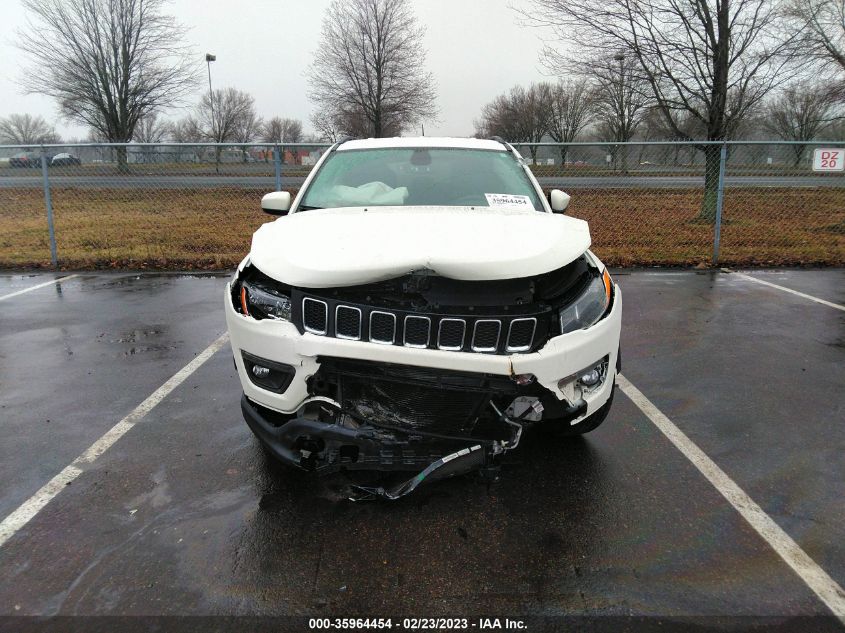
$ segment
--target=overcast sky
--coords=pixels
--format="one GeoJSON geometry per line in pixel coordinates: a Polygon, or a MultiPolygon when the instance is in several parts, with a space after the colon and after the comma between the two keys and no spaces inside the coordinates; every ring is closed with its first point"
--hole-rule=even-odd
{"type": "MultiPolygon", "coordinates": [[[[172,0],[169,12],[190,29],[188,39],[199,60],[207,51],[218,55],[211,68],[214,88],[232,86],[254,95],[259,114],[266,118],[277,115],[301,119],[309,131],[311,106],[307,98],[304,73],[319,42],[322,18],[330,0],[172,0]]],[[[517,83],[526,84],[545,77],[537,58],[547,32],[519,25],[517,13],[508,6],[520,0],[412,0],[420,24],[426,28],[427,66],[436,79],[440,120],[426,124],[426,135],[472,135],[473,123],[482,105],[517,83]]],[[[16,82],[25,62],[14,45],[16,30],[25,26],[25,13],[19,0],[0,0],[0,111],[0,116],[27,112],[41,115],[53,123],[64,137],[86,137],[87,131],[71,122],[58,120],[53,100],[37,95],[24,95],[16,82]]],[[[168,118],[177,118],[185,113],[176,111],[167,113],[168,118]]]]}

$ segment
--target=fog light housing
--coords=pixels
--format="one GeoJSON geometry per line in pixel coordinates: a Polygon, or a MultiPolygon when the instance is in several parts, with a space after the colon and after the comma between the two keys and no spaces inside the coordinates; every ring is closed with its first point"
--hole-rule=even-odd
{"type": "Polygon", "coordinates": [[[269,368],[259,365],[252,365],[252,374],[257,378],[262,378],[266,377],[270,374],[271,370],[269,368]]]}
{"type": "Polygon", "coordinates": [[[586,390],[591,391],[597,388],[603,384],[608,374],[608,368],[609,356],[605,356],[596,363],[576,373],[578,383],[586,390]]]}
{"type": "Polygon", "coordinates": [[[587,387],[592,387],[599,383],[601,379],[601,375],[597,368],[593,368],[586,372],[582,373],[579,377],[579,382],[587,387]]]}
{"type": "Polygon", "coordinates": [[[608,367],[609,355],[605,357],[585,368],[558,381],[558,387],[562,393],[571,395],[580,387],[581,391],[592,392],[603,384],[608,374],[608,367]]]}
{"type": "Polygon", "coordinates": [[[284,393],[290,385],[295,374],[295,370],[293,366],[268,360],[242,351],[242,357],[248,377],[253,384],[263,389],[277,393],[284,393]]]}

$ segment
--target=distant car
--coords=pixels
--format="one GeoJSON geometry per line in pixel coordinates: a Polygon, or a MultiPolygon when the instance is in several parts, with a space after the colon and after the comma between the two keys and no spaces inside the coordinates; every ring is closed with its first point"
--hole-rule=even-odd
{"type": "Polygon", "coordinates": [[[59,153],[54,156],[51,161],[51,166],[63,166],[80,165],[81,161],[78,157],[69,153],[59,153]]]}
{"type": "Polygon", "coordinates": [[[12,156],[9,160],[10,167],[22,168],[35,166],[37,163],[35,158],[29,154],[24,152],[22,152],[12,156]]]}

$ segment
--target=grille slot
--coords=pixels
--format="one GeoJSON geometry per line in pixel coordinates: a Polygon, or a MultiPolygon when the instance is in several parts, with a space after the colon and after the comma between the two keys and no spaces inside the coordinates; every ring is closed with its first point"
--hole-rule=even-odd
{"type": "Polygon", "coordinates": [[[430,338],[430,330],[431,320],[427,317],[410,315],[405,317],[404,324],[404,335],[403,342],[405,346],[409,347],[424,348],[428,346],[430,338]]]}
{"type": "Polygon", "coordinates": [[[463,348],[466,329],[466,322],[464,319],[444,318],[440,320],[438,331],[438,348],[442,350],[458,351],[463,348]]]}
{"type": "Polygon", "coordinates": [[[481,319],[476,321],[473,333],[472,346],[472,350],[478,352],[496,352],[501,330],[501,321],[496,319],[481,319]]]}
{"type": "Polygon", "coordinates": [[[349,306],[337,305],[335,315],[335,330],[337,338],[353,340],[361,340],[361,330],[362,314],[359,308],[349,306]]]}
{"type": "Polygon", "coordinates": [[[396,318],[395,314],[379,311],[372,311],[370,314],[369,327],[369,341],[382,344],[394,344],[395,340],[396,318]]]}
{"type": "Polygon", "coordinates": [[[537,324],[537,319],[532,317],[530,318],[519,318],[511,321],[508,332],[506,351],[511,352],[518,352],[530,350],[533,341],[537,324]]]}
{"type": "Polygon", "coordinates": [[[327,334],[328,308],[326,302],[308,297],[305,297],[302,302],[303,320],[303,326],[306,331],[314,334],[323,335],[327,334]]]}

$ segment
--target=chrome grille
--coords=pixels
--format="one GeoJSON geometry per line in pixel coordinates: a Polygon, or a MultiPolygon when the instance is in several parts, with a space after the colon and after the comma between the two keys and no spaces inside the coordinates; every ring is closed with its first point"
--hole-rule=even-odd
{"type": "Polygon", "coordinates": [[[439,323],[437,347],[442,350],[457,351],[463,349],[466,327],[466,323],[465,319],[446,318],[442,318],[439,323]]]}
{"type": "Polygon", "coordinates": [[[308,332],[315,334],[323,335],[327,334],[328,310],[327,302],[321,300],[305,297],[302,303],[303,321],[304,329],[308,332]]]}
{"type": "Polygon", "coordinates": [[[519,352],[529,350],[533,341],[537,324],[537,319],[533,317],[529,318],[520,318],[512,320],[509,326],[507,340],[506,351],[511,352],[519,352]]]}
{"type": "Polygon", "coordinates": [[[377,308],[364,304],[345,303],[336,299],[300,295],[295,300],[300,309],[295,311],[294,320],[301,331],[324,336],[382,344],[456,352],[468,352],[502,354],[530,352],[537,349],[539,343],[547,339],[552,308],[546,308],[531,315],[521,314],[493,315],[418,313],[402,310],[377,308]]]}
{"type": "Polygon", "coordinates": [[[337,305],[335,315],[335,330],[337,338],[353,340],[360,340],[362,335],[361,319],[361,308],[342,305],[337,305]]]}
{"type": "Polygon", "coordinates": [[[371,342],[386,344],[391,344],[395,343],[396,316],[391,313],[379,311],[372,311],[370,314],[369,327],[369,338],[371,342]]]}
{"type": "Polygon", "coordinates": [[[405,316],[404,325],[404,336],[403,341],[405,346],[409,347],[424,348],[428,347],[430,336],[430,330],[431,322],[430,318],[421,316],[409,316],[405,316]]]}
{"type": "Polygon", "coordinates": [[[501,329],[501,321],[497,319],[481,319],[475,322],[471,347],[474,352],[495,352],[497,348],[501,329]]]}

